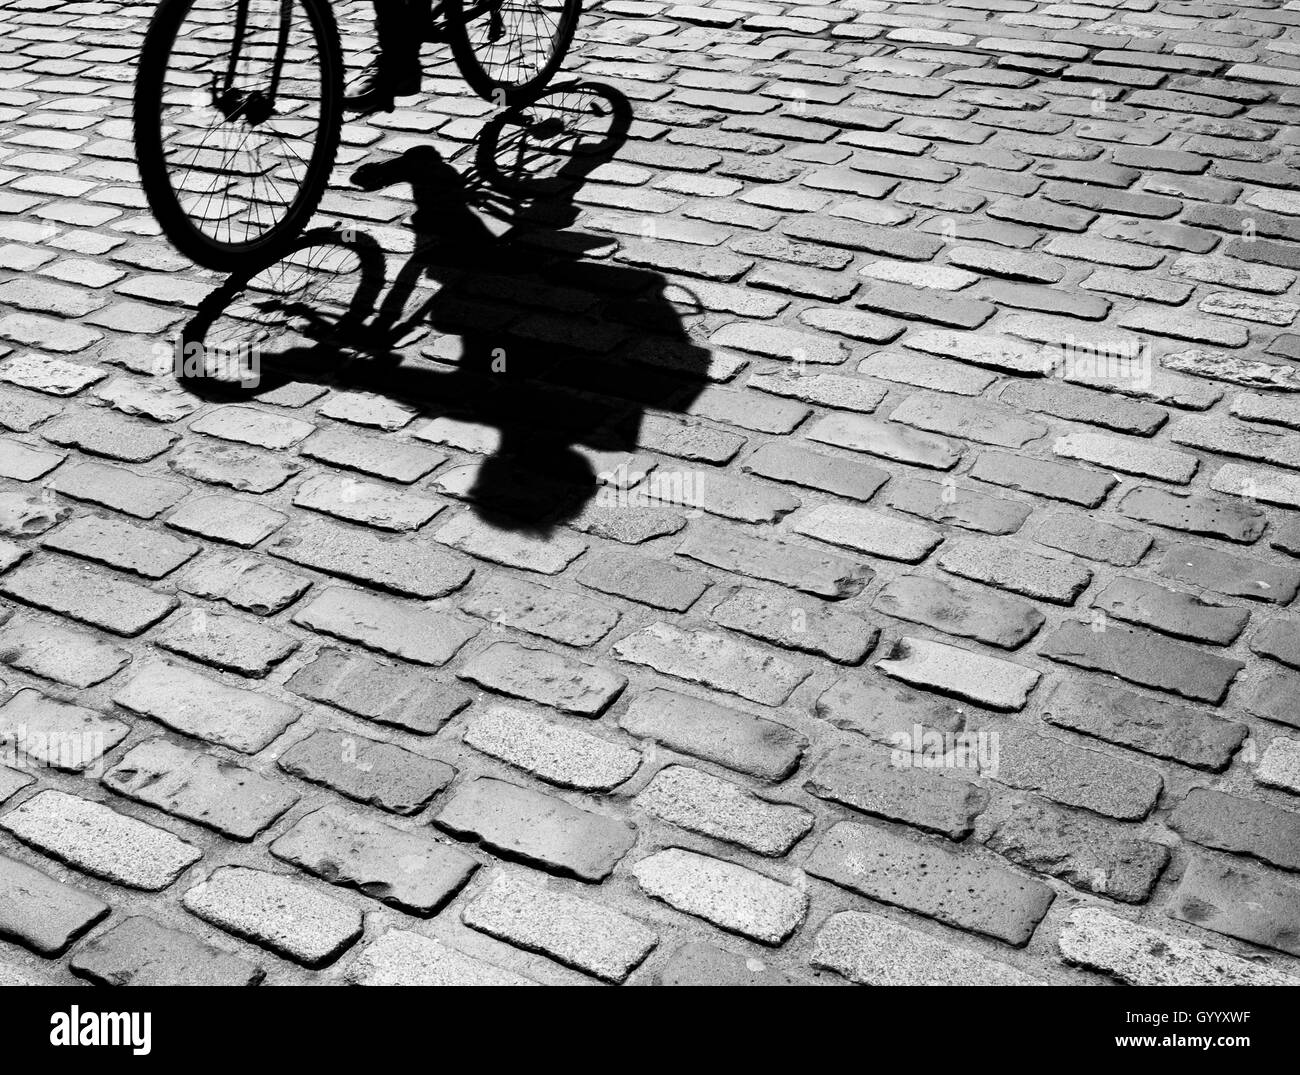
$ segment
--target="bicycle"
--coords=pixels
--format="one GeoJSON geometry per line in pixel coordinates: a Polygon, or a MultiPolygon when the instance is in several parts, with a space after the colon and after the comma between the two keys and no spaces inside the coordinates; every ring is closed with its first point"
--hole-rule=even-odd
{"type": "MultiPolygon", "coordinates": [[[[159,228],[176,249],[204,268],[230,272],[284,249],[307,225],[323,198],[339,148],[343,118],[343,55],[338,28],[329,0],[162,0],[147,30],[134,91],[133,129],[142,187],[159,228]]],[[[462,77],[476,93],[517,114],[543,91],[563,61],[575,32],[582,0],[433,0],[424,36],[447,42],[462,77]]]]}

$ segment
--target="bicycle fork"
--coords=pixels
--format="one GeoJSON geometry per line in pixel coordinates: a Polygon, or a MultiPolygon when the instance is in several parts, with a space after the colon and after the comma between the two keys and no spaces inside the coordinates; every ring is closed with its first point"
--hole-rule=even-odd
{"type": "Polygon", "coordinates": [[[256,126],[266,121],[273,115],[291,28],[293,0],[280,0],[279,28],[269,87],[265,88],[241,89],[235,85],[238,65],[248,31],[248,19],[250,0],[238,0],[229,60],[222,81],[221,76],[214,74],[211,90],[211,103],[227,123],[240,119],[250,126],[256,126]]]}

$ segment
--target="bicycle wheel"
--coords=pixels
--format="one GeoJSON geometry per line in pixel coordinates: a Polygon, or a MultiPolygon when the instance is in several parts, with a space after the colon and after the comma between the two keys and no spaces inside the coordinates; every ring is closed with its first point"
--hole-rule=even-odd
{"type": "Polygon", "coordinates": [[[528,103],[544,89],[562,63],[572,41],[581,9],[581,0],[444,0],[445,34],[461,74],[476,93],[504,108],[528,103]]]}
{"type": "Polygon", "coordinates": [[[548,87],[529,104],[497,112],[476,140],[475,169],[494,190],[521,197],[544,197],[562,192],[582,182],[590,171],[611,158],[625,142],[633,116],[629,100],[611,87],[593,82],[572,81],[548,87]]]}
{"type": "Polygon", "coordinates": [[[146,199],[162,231],[178,250],[204,267],[228,272],[280,250],[306,226],[325,192],[338,148],[342,121],[343,66],[337,26],[327,0],[162,0],[147,31],[135,87],[133,118],[137,159],[146,199]]]}

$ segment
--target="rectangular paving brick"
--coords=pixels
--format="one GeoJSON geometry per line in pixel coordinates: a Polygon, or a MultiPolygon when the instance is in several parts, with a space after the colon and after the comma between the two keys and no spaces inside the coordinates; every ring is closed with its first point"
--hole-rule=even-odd
{"type": "Polygon", "coordinates": [[[628,681],[620,674],[546,650],[523,646],[508,642],[494,642],[467,662],[457,675],[495,692],[526,699],[582,716],[599,716],[623,689],[628,681]]]}
{"type": "Polygon", "coordinates": [[[561,799],[496,779],[481,777],[460,786],[435,817],[435,825],[459,839],[472,840],[501,855],[563,875],[596,883],[607,877],[635,842],[636,830],[631,823],[611,816],[580,809],[561,799]]]}
{"type": "Polygon", "coordinates": [[[1120,438],[1093,432],[1077,432],[1058,437],[1053,443],[1053,451],[1058,456],[1089,462],[1108,470],[1155,478],[1178,484],[1185,484],[1191,480],[1199,465],[1196,457],[1186,453],[1153,446],[1147,442],[1120,438]]]}
{"type": "Polygon", "coordinates": [[[781,780],[794,769],[808,742],[803,736],[783,724],[719,705],[714,702],[661,689],[655,689],[637,696],[619,720],[619,725],[632,735],[655,741],[669,748],[766,780],[781,780]]]}
{"type": "Polygon", "coordinates": [[[884,614],[912,622],[925,624],[949,634],[972,638],[1005,649],[1017,648],[1035,634],[1045,621],[1043,614],[1027,602],[1003,596],[991,590],[956,587],[944,580],[918,575],[903,575],[885,584],[874,599],[873,607],[884,614]]]}
{"type": "Polygon", "coordinates": [[[1031,514],[1031,505],[998,496],[989,496],[966,485],[959,485],[950,479],[938,482],[923,478],[900,475],[890,480],[882,501],[891,508],[935,522],[952,524],[969,530],[998,535],[1006,535],[1019,531],[1031,514]]]}
{"type": "Polygon", "coordinates": [[[1041,979],[971,951],[957,947],[879,915],[846,911],[832,915],[819,930],[809,962],[814,966],[833,971],[858,984],[888,986],[988,985],[1040,985],[1041,979]]]}
{"type": "Polygon", "coordinates": [[[292,618],[295,624],[396,657],[419,664],[437,666],[447,663],[478,631],[477,625],[414,602],[391,599],[361,590],[332,587],[319,592],[311,602],[298,610],[292,618]]]}
{"type": "Polygon", "coordinates": [[[1137,837],[1122,826],[1111,824],[1084,811],[1063,810],[1034,797],[1008,797],[1000,800],[980,819],[981,842],[1019,866],[1057,878],[1089,893],[1128,903],[1146,903],[1170,858],[1169,848],[1159,843],[1137,837]]]}
{"type": "Polygon", "coordinates": [[[50,698],[33,688],[23,688],[14,693],[0,708],[0,746],[9,756],[67,772],[83,772],[89,769],[97,770],[102,758],[127,736],[130,729],[126,724],[91,709],[50,698]]]}
{"type": "Polygon", "coordinates": [[[776,857],[788,853],[793,844],[812,828],[813,816],[800,807],[766,802],[737,785],[708,773],[683,765],[671,765],[660,770],[633,801],[639,808],[660,819],[685,829],[744,847],[758,854],[776,857]]]}
{"type": "Polygon", "coordinates": [[[1160,586],[1145,580],[1121,576],[1116,578],[1093,597],[1093,606],[1104,613],[1124,621],[1151,628],[1174,637],[1223,646],[1230,644],[1242,633],[1249,619],[1249,610],[1206,602],[1193,594],[1160,586]]]}
{"type": "Polygon", "coordinates": [[[936,393],[919,392],[911,395],[889,414],[889,419],[931,432],[1012,449],[1020,449],[1046,435],[1048,427],[1039,421],[1022,417],[1013,409],[989,403],[936,393]]]}
{"type": "Polygon", "coordinates": [[[892,755],[878,749],[851,745],[841,745],[833,748],[812,770],[804,786],[810,793],[869,815],[903,823],[956,840],[963,839],[972,831],[974,820],[988,804],[988,794],[972,783],[937,771],[896,765],[892,755]]]}
{"type": "Polygon", "coordinates": [[[469,512],[462,512],[440,527],[434,536],[437,541],[472,556],[507,566],[552,575],[559,573],[585,551],[587,544],[576,537],[560,534],[544,541],[529,535],[495,528],[475,518],[469,512]]]}
{"type": "Polygon", "coordinates": [[[202,857],[201,849],[165,830],[116,811],[99,802],[55,790],[44,790],[0,817],[0,826],[19,840],[86,873],[122,885],[148,891],[162,890],[202,857]]]}
{"type": "Polygon", "coordinates": [[[1263,533],[1266,525],[1266,514],[1252,505],[1240,501],[1194,495],[1187,496],[1152,487],[1139,487],[1128,492],[1117,505],[1119,511],[1130,518],[1183,532],[1221,538],[1240,543],[1252,543],[1263,533]]]}
{"type": "Polygon", "coordinates": [[[1242,662],[1171,640],[1152,632],[1134,629],[1115,623],[1100,624],[1066,621],[1044,638],[1040,650],[1043,655],[1060,662],[1113,675],[1142,686],[1174,693],[1186,698],[1217,704],[1224,699],[1233,680],[1244,666],[1242,662]]]}
{"type": "Polygon", "coordinates": [[[424,735],[433,734],[470,702],[470,695],[454,683],[434,679],[418,668],[383,663],[366,656],[326,646],[320,650],[313,661],[296,672],[286,683],[287,689],[312,700],[325,703],[374,721],[424,735]]]}
{"type": "Polygon", "coordinates": [[[1171,902],[1171,916],[1218,933],[1294,955],[1300,954],[1300,941],[1293,926],[1300,915],[1300,887],[1283,883],[1270,877],[1261,877],[1232,865],[1197,856],[1191,859],[1171,902]]]}
{"type": "Polygon", "coordinates": [[[809,674],[808,670],[756,646],[714,632],[685,629],[660,621],[620,640],[611,648],[611,654],[618,659],[645,666],[661,673],[769,705],[781,705],[809,674]]]}
{"type": "Polygon", "coordinates": [[[209,495],[187,499],[167,520],[167,526],[189,533],[249,548],[259,543],[286,523],[288,516],[265,505],[247,499],[220,495],[209,495]]]}
{"type": "Polygon", "coordinates": [[[319,429],[300,444],[299,449],[302,455],[339,467],[409,484],[429,473],[449,457],[445,453],[392,438],[360,435],[340,428],[328,427],[319,429]]]}
{"type": "Polygon", "coordinates": [[[935,840],[912,839],[875,826],[842,822],[832,827],[821,839],[804,866],[808,873],[878,901],[907,909],[953,926],[991,936],[1016,946],[1024,946],[1052,903],[1054,892],[1045,884],[975,855],[953,850],[935,840]]]}
{"type": "Polygon", "coordinates": [[[133,666],[133,676],[113,694],[113,701],[124,709],[153,719],[176,731],[244,753],[256,753],[268,745],[299,717],[299,710],[264,693],[232,686],[171,661],[150,659],[133,666]]]}
{"type": "Polygon", "coordinates": [[[1092,968],[1131,985],[1141,986],[1202,984],[1208,982],[1225,985],[1294,985],[1297,979],[1273,968],[1226,953],[1199,942],[1141,926],[1113,915],[1099,907],[1084,907],[1072,911],[1058,942],[1060,953],[1067,963],[1092,968]]]}
{"type": "Polygon", "coordinates": [[[1024,549],[993,541],[968,538],[947,541],[935,561],[942,569],[958,576],[1032,597],[1064,605],[1072,604],[1091,582],[1092,571],[1067,559],[1041,556],[1024,549]]]}
{"type": "Polygon", "coordinates": [[[829,599],[839,599],[859,593],[875,574],[868,566],[848,557],[803,546],[750,537],[738,529],[700,520],[690,528],[685,539],[677,549],[677,554],[699,562],[750,577],[774,582],[829,599]]]}
{"type": "Polygon", "coordinates": [[[293,504],[341,519],[395,532],[416,531],[444,508],[439,502],[393,487],[358,480],[350,476],[319,475],[308,479],[297,489],[293,504]]]}
{"type": "Polygon", "coordinates": [[[331,963],[363,934],[362,914],[351,905],[321,891],[318,886],[260,870],[237,866],[222,866],[208,878],[186,891],[181,900],[185,908],[201,919],[306,966],[313,967],[331,963]]]}
{"type": "Polygon", "coordinates": [[[439,598],[458,589],[471,577],[472,569],[437,546],[418,537],[404,536],[382,537],[356,529],[320,522],[307,522],[280,533],[267,550],[271,555],[336,576],[402,595],[420,598],[439,598]]]}
{"type": "Polygon", "coordinates": [[[854,732],[878,743],[897,745],[900,737],[910,744],[919,726],[922,733],[932,730],[946,735],[962,731],[965,725],[965,707],[941,696],[909,687],[887,677],[854,672],[830,686],[817,698],[813,709],[814,715],[840,729],[854,732]]]}
{"type": "Polygon", "coordinates": [[[297,802],[300,795],[287,785],[199,751],[179,746],[158,737],[133,747],[101,779],[104,784],[119,794],[213,829],[236,840],[249,841],[297,802]]]}
{"type": "Polygon", "coordinates": [[[742,587],[732,592],[712,610],[711,617],[716,623],[752,637],[786,648],[823,656],[842,663],[859,664],[875,645],[880,630],[876,625],[849,613],[798,598],[781,591],[742,587]]]}
{"type": "Polygon", "coordinates": [[[807,913],[808,897],[802,890],[740,865],[679,848],[670,848],[641,859],[631,869],[643,892],[681,911],[698,917],[767,945],[780,945],[801,925],[807,913]]]}
{"type": "Polygon", "coordinates": [[[452,766],[398,746],[345,732],[320,730],[292,745],[279,756],[277,763],[284,771],[313,783],[327,787],[353,800],[401,815],[417,814],[454,778],[456,771],[452,766]]]}
{"type": "Polygon", "coordinates": [[[74,562],[45,557],[24,563],[0,579],[0,593],[17,600],[123,636],[132,637],[138,635],[172,611],[179,603],[173,595],[158,592],[100,571],[85,568],[74,562]]]}
{"type": "Polygon", "coordinates": [[[1289,604],[1300,591],[1300,567],[1269,563],[1204,546],[1176,544],[1169,547],[1154,568],[1161,575],[1230,596],[1243,597],[1283,606],[1289,604]]]}
{"type": "Polygon", "coordinates": [[[500,873],[461,911],[465,924],[529,951],[540,951],[561,963],[614,983],[622,982],[658,943],[656,933],[630,917],[596,902],[539,886],[511,873],[500,873]]]}
{"type": "Polygon", "coordinates": [[[901,637],[876,666],[881,672],[920,688],[969,700],[992,709],[1005,710],[1021,710],[1040,677],[1040,673],[1029,667],[960,647],[921,638],[901,637]]]}
{"type": "Polygon", "coordinates": [[[269,845],[272,854],[336,885],[357,889],[383,903],[425,918],[434,914],[464,885],[479,864],[472,857],[421,832],[410,832],[343,807],[328,805],[306,815],[269,845]]]}
{"type": "Polygon", "coordinates": [[[286,450],[313,433],[313,424],[294,417],[259,408],[239,406],[221,406],[192,421],[188,427],[192,431],[225,440],[254,445],[273,450],[286,450]]]}
{"type": "Polygon", "coordinates": [[[881,469],[865,466],[856,460],[823,452],[806,450],[784,442],[770,441],[762,446],[742,463],[743,470],[774,480],[820,490],[862,501],[869,500],[887,479],[889,475],[881,469]]]}
{"type": "Polygon", "coordinates": [[[390,929],[369,944],[347,970],[347,980],[353,984],[367,986],[527,986],[538,985],[535,981],[461,952],[438,940],[405,930],[390,929]]]}
{"type": "Polygon", "coordinates": [[[243,616],[196,607],[180,610],[156,630],[153,640],[159,647],[220,669],[251,677],[264,677],[277,665],[299,648],[299,638],[243,616]]]}
{"type": "Polygon", "coordinates": [[[795,532],[832,544],[887,559],[911,563],[921,562],[943,539],[943,535],[926,527],[873,510],[829,504],[795,516],[791,523],[795,532]]]}
{"type": "Polygon", "coordinates": [[[68,965],[73,973],[96,984],[120,986],[249,986],[259,984],[265,977],[265,971],[255,964],[187,932],[166,927],[151,918],[141,915],[124,919],[80,947],[68,965]]]}
{"type": "Polygon", "coordinates": [[[1159,757],[1217,772],[1225,768],[1248,734],[1245,725],[1190,706],[1176,704],[1130,690],[1068,678],[1059,684],[1043,710],[1043,719],[1052,724],[1159,757]]]}
{"type": "Polygon", "coordinates": [[[1300,870],[1300,813],[1256,800],[1202,787],[1192,789],[1171,814],[1169,824],[1186,838],[1207,847],[1246,855],[1288,870],[1300,870]]]}
{"type": "Polygon", "coordinates": [[[882,458],[939,470],[950,470],[962,457],[962,447],[943,438],[916,432],[901,424],[857,415],[837,414],[820,419],[807,432],[808,438],[821,443],[866,453],[882,458]]]}
{"type": "Polygon", "coordinates": [[[43,955],[51,957],[61,955],[72,942],[110,912],[109,906],[93,895],[77,887],[57,881],[46,873],[10,857],[0,855],[0,937],[19,943],[43,955]]]}
{"type": "Polygon", "coordinates": [[[994,779],[1016,788],[1041,792],[1046,797],[1069,806],[1079,806],[1099,814],[1124,820],[1139,820],[1147,816],[1158,800],[1163,784],[1162,776],[1153,768],[1118,759],[1101,751],[1085,749],[1060,739],[1018,727],[1002,730],[999,736],[996,761],[983,766],[994,779]]]}
{"type": "Polygon", "coordinates": [[[462,739],[478,751],[517,767],[555,785],[586,791],[607,791],[625,782],[637,771],[642,759],[641,753],[623,744],[595,735],[566,723],[546,719],[532,712],[513,706],[494,705],[474,712],[465,723],[462,739]]]}
{"type": "Polygon", "coordinates": [[[605,636],[619,621],[619,612],[608,603],[564,590],[538,585],[524,579],[499,574],[480,580],[480,584],[460,603],[463,611],[501,626],[508,627],[577,647],[590,646],[605,636]]]}
{"type": "Polygon", "coordinates": [[[684,612],[700,597],[708,586],[708,578],[700,573],[686,570],[671,563],[621,549],[609,548],[592,552],[582,561],[576,577],[584,585],[603,593],[621,597],[667,611],[684,612]]]}
{"type": "Polygon", "coordinates": [[[311,581],[303,576],[288,572],[255,556],[213,550],[209,555],[195,562],[178,583],[179,587],[189,594],[215,601],[223,601],[235,607],[264,616],[279,612],[295,601],[311,587],[311,581]]]}

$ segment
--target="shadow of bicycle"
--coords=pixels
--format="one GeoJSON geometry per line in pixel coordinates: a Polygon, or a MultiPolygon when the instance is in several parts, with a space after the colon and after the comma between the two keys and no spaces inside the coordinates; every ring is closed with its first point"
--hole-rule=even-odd
{"type": "MultiPolygon", "coordinates": [[[[263,397],[293,385],[314,384],[375,395],[399,405],[388,412],[438,420],[424,434],[456,449],[484,453],[484,459],[435,473],[434,488],[468,501],[479,516],[500,528],[543,534],[579,514],[601,489],[616,496],[645,478],[635,455],[646,412],[683,413],[707,384],[710,353],[690,340],[691,324],[707,332],[707,313],[690,290],[630,261],[614,238],[572,229],[580,213],[573,198],[593,169],[614,159],[633,120],[629,101],[612,88],[591,82],[555,87],[526,112],[502,113],[489,122],[459,168],[426,145],[360,166],[352,184],[373,193],[409,186],[414,207],[407,231],[329,227],[310,231],[280,258],[232,277],[208,297],[180,334],[188,362],[176,371],[179,384],[208,401],[263,397]],[[387,249],[410,253],[389,284],[387,249]],[[231,356],[251,356],[256,366],[229,362],[231,356]]],[[[691,474],[653,482],[657,489],[690,489],[691,474]]]]}

